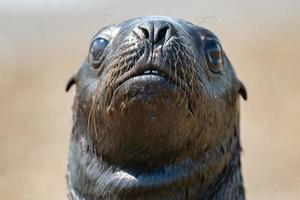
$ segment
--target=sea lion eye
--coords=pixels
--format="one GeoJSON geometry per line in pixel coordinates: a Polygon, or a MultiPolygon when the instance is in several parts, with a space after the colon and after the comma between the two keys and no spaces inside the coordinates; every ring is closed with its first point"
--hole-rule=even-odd
{"type": "Polygon", "coordinates": [[[220,45],[217,41],[213,40],[209,40],[211,41],[206,42],[204,50],[205,50],[205,55],[207,63],[211,71],[215,72],[219,72],[221,69],[223,65],[222,50],[221,46],[220,45]]]}
{"type": "Polygon", "coordinates": [[[91,59],[94,63],[95,62],[99,61],[99,59],[103,53],[109,42],[107,42],[109,41],[103,38],[98,38],[94,40],[91,45],[90,52],[91,59]]]}

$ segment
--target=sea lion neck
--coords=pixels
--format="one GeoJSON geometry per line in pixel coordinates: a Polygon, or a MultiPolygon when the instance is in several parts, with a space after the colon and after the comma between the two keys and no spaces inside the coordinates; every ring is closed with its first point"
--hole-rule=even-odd
{"type": "Polygon", "coordinates": [[[77,200],[82,199],[86,200],[99,199],[120,199],[124,200],[137,199],[141,200],[162,198],[166,200],[181,199],[222,199],[227,194],[239,196],[243,195],[243,187],[241,183],[240,162],[240,145],[237,138],[233,137],[227,141],[202,155],[196,161],[186,160],[179,164],[166,166],[160,169],[150,170],[122,168],[115,168],[105,162],[91,151],[87,149],[87,143],[81,140],[80,144],[84,147],[77,148],[75,143],[70,144],[73,157],[70,160],[80,160],[80,166],[78,163],[69,163],[68,180],[69,185],[72,189],[70,191],[73,200],[77,200]],[[86,151],[83,155],[82,148],[86,151]],[[84,181],[84,185],[80,184],[84,181]]]}

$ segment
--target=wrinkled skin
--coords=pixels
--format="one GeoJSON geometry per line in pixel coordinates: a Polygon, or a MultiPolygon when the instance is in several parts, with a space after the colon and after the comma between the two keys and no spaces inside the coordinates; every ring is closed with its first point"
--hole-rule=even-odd
{"type": "Polygon", "coordinates": [[[104,28],[98,32],[92,40],[89,54],[78,71],[68,83],[67,90],[76,83],[76,95],[73,107],[73,131],[71,136],[68,166],[68,182],[71,199],[117,199],[164,199],[168,200],[179,199],[245,199],[240,167],[239,118],[239,93],[246,99],[246,91],[243,85],[238,79],[217,37],[209,31],[180,19],[153,16],[137,18],[104,28]],[[209,41],[213,41],[213,47],[208,46],[209,41]],[[221,61],[216,65],[212,61],[221,61]],[[102,48],[99,54],[96,49],[102,48]],[[97,44],[99,37],[103,39],[97,44]],[[212,48],[214,53],[208,53],[212,48]]]}

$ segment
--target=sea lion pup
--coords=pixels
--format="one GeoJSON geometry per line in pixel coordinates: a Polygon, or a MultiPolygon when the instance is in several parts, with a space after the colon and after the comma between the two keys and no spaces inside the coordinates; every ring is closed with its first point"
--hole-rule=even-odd
{"type": "Polygon", "coordinates": [[[225,199],[230,200],[245,199],[240,166],[239,117],[239,93],[245,100],[247,97],[245,88],[239,80],[218,39],[212,32],[183,20],[167,17],[150,16],[132,19],[119,24],[103,28],[92,39],[88,55],[77,73],[72,77],[67,85],[67,90],[76,83],[76,95],[73,107],[73,119],[74,123],[70,143],[67,175],[70,199],[79,200],[157,200],[206,199],[215,200],[225,199]]]}

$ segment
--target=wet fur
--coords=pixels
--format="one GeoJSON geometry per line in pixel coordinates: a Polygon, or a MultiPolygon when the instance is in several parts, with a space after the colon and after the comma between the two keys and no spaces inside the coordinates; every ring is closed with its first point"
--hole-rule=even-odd
{"type": "MultiPolygon", "coordinates": [[[[168,156],[158,156],[164,151],[160,149],[154,150],[137,149],[131,153],[137,156],[136,165],[128,165],[129,160],[118,160],[119,157],[109,157],[111,152],[118,152],[117,145],[123,145],[108,134],[115,119],[117,107],[113,101],[114,91],[118,86],[120,78],[140,63],[148,62],[147,52],[151,51],[145,42],[134,40],[127,40],[126,36],[131,33],[128,29],[144,18],[140,18],[124,22],[117,26],[128,27],[120,30],[119,37],[111,45],[108,50],[114,49],[114,52],[106,52],[106,57],[98,69],[90,70],[92,65],[88,58],[83,63],[78,73],[72,77],[67,86],[68,91],[73,84],[77,84],[77,90],[73,108],[73,118],[74,124],[71,137],[68,167],[68,183],[71,199],[94,199],[106,199],[117,200],[137,199],[142,200],[159,199],[174,200],[184,199],[241,200],[245,199],[243,183],[240,166],[239,117],[239,94],[247,98],[245,87],[238,79],[226,55],[224,53],[224,63],[225,69],[221,78],[213,75],[205,68],[206,63],[202,52],[195,48],[192,35],[197,31],[209,37],[216,38],[212,33],[202,28],[196,28],[191,24],[182,20],[166,18],[183,27],[176,32],[177,38],[170,42],[163,52],[165,60],[159,60],[172,68],[173,74],[172,78],[176,85],[177,90],[185,90],[184,94],[178,93],[175,103],[178,107],[188,105],[192,118],[192,123],[177,148],[165,146],[168,156]],[[154,158],[158,157],[158,161],[145,158],[154,158]],[[201,124],[196,122],[201,118],[201,124]]],[[[127,96],[124,101],[125,105],[130,103],[127,96]]],[[[202,46],[200,42],[198,47],[200,50],[202,46]]],[[[145,145],[148,141],[141,141],[145,145]]],[[[158,144],[161,139],[157,138],[158,144]]]]}

